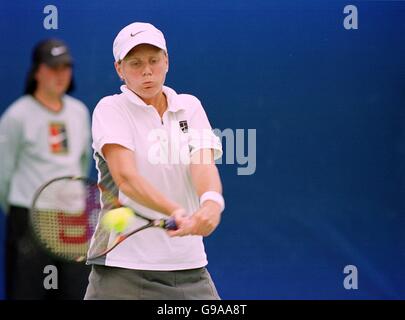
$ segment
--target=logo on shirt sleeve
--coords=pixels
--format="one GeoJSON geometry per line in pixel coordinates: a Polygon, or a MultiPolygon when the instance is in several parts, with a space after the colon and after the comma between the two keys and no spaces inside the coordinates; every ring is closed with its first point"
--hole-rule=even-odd
{"type": "Polygon", "coordinates": [[[188,131],[188,125],[187,120],[181,120],[180,122],[179,120],[179,125],[181,130],[182,130],[183,133],[187,133],[188,131]]]}
{"type": "Polygon", "coordinates": [[[48,138],[49,146],[51,153],[56,154],[64,154],[68,153],[68,138],[65,124],[60,122],[50,122],[49,125],[49,136],[48,138]]]}

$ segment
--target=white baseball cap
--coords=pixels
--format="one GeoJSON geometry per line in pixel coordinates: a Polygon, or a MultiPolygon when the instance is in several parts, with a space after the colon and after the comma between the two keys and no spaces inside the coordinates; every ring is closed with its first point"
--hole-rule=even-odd
{"type": "Polygon", "coordinates": [[[125,57],[131,49],[140,44],[150,44],[166,51],[167,52],[165,39],[163,33],[158,29],[149,23],[135,22],[123,28],[118,34],[115,39],[113,43],[113,53],[114,57],[117,62],[125,58],[125,57]]]}

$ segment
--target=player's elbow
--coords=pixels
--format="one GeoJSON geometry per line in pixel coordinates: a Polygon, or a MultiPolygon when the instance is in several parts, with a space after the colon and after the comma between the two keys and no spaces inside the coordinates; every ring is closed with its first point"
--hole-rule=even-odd
{"type": "Polygon", "coordinates": [[[145,180],[136,172],[130,172],[122,170],[117,178],[115,182],[116,182],[118,189],[128,196],[136,199],[140,201],[146,197],[147,192],[143,185],[145,180]]]}

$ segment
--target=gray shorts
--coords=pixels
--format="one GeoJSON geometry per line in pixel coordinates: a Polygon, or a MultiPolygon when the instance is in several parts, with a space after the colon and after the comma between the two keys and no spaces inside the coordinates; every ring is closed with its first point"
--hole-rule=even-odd
{"type": "Polygon", "coordinates": [[[206,268],[201,268],[188,270],[170,271],[159,271],[137,270],[128,269],[98,265],[92,265],[92,269],[89,278],[89,282],[84,299],[87,300],[155,300],[219,300],[220,298],[209,273],[206,268]]]}

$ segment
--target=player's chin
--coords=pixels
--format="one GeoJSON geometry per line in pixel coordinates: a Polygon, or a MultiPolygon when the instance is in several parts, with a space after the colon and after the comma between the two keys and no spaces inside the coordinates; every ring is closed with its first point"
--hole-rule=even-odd
{"type": "Polygon", "coordinates": [[[61,96],[65,94],[68,88],[68,86],[63,85],[59,85],[55,87],[54,90],[56,94],[61,96]]]}
{"type": "Polygon", "coordinates": [[[146,99],[151,99],[157,96],[158,93],[159,95],[160,90],[158,88],[154,87],[145,87],[140,90],[140,94],[141,98],[146,99]]]}

